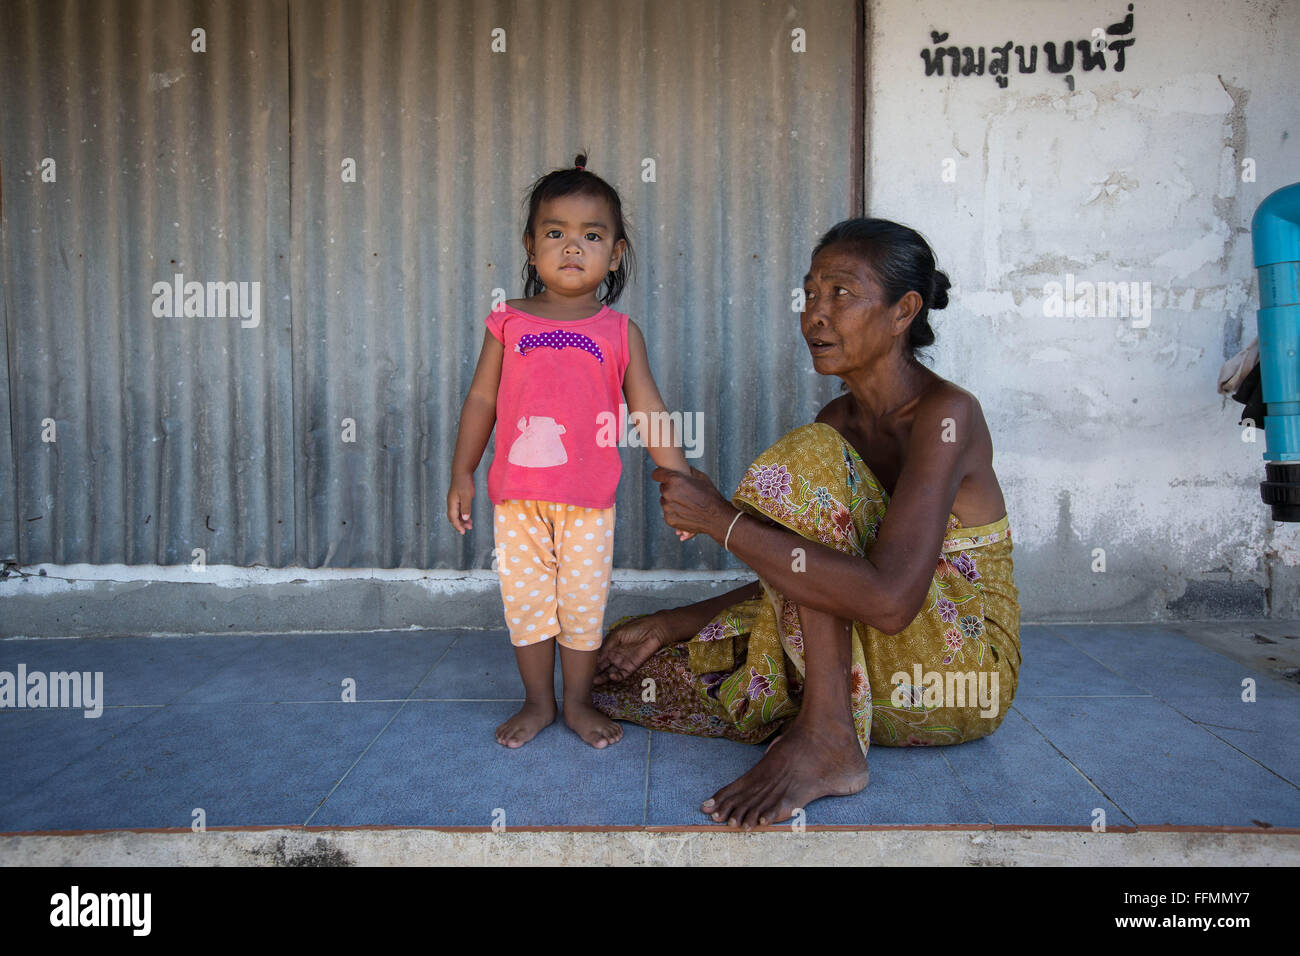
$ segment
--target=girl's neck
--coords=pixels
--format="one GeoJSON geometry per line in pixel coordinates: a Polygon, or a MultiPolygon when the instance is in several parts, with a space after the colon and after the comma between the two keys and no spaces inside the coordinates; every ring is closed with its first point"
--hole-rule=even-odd
{"type": "Polygon", "coordinates": [[[531,314],[555,321],[578,321],[593,317],[605,307],[594,295],[571,298],[551,294],[546,290],[537,295],[521,300],[520,308],[531,314]]]}

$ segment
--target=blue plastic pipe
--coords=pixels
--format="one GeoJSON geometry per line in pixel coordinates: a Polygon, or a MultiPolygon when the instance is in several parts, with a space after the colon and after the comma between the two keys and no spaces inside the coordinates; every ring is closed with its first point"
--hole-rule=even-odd
{"type": "Polygon", "coordinates": [[[1264,458],[1267,480],[1261,484],[1262,499],[1273,506],[1275,520],[1300,521],[1300,182],[1275,191],[1258,206],[1252,221],[1254,264],[1258,271],[1260,305],[1257,314],[1263,399],[1266,405],[1264,458]]]}

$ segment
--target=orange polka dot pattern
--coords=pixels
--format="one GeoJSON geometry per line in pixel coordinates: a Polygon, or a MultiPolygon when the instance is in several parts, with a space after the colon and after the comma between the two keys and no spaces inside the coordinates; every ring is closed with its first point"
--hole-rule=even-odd
{"type": "Polygon", "coordinates": [[[600,647],[612,565],[615,507],[596,509],[546,501],[510,500],[494,506],[493,520],[497,564],[507,625],[513,645],[525,646],[554,637],[564,647],[592,652],[600,647]]]}

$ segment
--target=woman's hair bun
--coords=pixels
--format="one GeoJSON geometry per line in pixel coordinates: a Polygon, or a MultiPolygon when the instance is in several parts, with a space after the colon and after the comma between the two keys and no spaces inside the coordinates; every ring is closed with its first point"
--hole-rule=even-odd
{"type": "Polygon", "coordinates": [[[934,273],[931,309],[944,309],[949,303],[948,291],[951,285],[949,278],[944,272],[936,269],[934,273]]]}
{"type": "Polygon", "coordinates": [[[586,152],[580,153],[575,157],[574,166],[584,168],[586,167],[588,158],[586,152]]]}

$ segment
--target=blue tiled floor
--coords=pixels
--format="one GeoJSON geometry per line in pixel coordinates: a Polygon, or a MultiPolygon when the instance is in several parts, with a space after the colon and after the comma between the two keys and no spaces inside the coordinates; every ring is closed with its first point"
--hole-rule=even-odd
{"type": "MultiPolygon", "coordinates": [[[[511,752],[495,744],[491,731],[516,708],[522,688],[504,632],[402,632],[375,634],[0,641],[0,671],[103,671],[105,708],[97,720],[72,710],[0,710],[0,832],[189,826],[198,808],[209,825],[641,826],[708,824],[698,804],[757,762],[762,748],[658,732],[625,723],[623,741],[601,752],[586,746],[558,722],[525,747],[511,752]],[[354,683],[356,703],[341,700],[348,680],[354,683]]],[[[1300,689],[1206,649],[1168,627],[1026,627],[1022,636],[1024,664],[1014,706],[997,734],[949,748],[871,748],[871,786],[854,797],[822,799],[806,809],[808,825],[972,824],[1089,826],[1101,808],[1109,825],[1300,826],[1300,689]],[[1256,681],[1256,701],[1241,701],[1242,680],[1256,681]]]]}
{"type": "Polygon", "coordinates": [[[619,745],[599,750],[589,747],[559,722],[545,729],[527,746],[511,751],[495,743],[493,730],[517,709],[515,702],[483,702],[411,701],[373,745],[310,821],[311,825],[344,826],[369,824],[491,826],[495,815],[506,826],[583,825],[634,826],[642,823],[645,798],[648,731],[635,725],[627,725],[619,745]]]}

